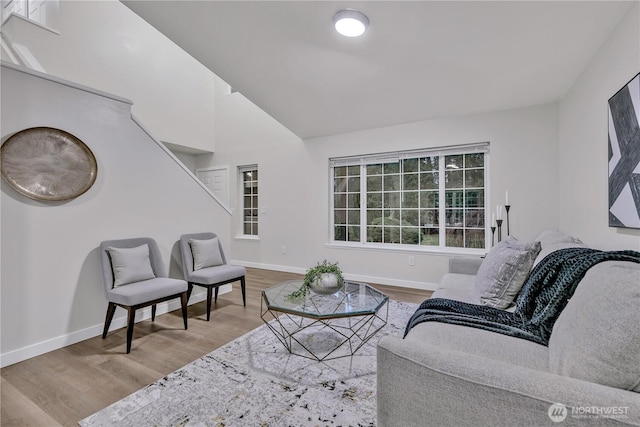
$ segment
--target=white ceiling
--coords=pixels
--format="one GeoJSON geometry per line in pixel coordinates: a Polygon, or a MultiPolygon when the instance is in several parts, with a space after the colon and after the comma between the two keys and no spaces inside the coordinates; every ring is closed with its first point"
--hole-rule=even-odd
{"type": "Polygon", "coordinates": [[[125,1],[124,4],[162,32],[216,74],[300,137],[308,138],[423,120],[491,111],[555,102],[564,95],[634,2],[600,1],[279,1],[125,1]],[[332,16],[337,10],[348,7],[360,10],[370,18],[370,28],[361,38],[346,38],[333,31],[332,16]]]}

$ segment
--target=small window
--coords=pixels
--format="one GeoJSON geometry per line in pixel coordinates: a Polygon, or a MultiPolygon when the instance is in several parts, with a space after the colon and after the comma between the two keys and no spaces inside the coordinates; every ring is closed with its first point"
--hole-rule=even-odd
{"type": "Polygon", "coordinates": [[[243,166],[239,168],[241,185],[242,213],[242,234],[250,236],[258,236],[258,215],[259,211],[258,174],[258,168],[256,164],[249,166],[243,166]]]}

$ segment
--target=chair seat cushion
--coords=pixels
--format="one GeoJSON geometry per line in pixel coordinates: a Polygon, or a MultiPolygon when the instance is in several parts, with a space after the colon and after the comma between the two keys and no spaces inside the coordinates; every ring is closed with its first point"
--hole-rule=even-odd
{"type": "Polygon", "coordinates": [[[168,278],[156,278],[133,283],[115,288],[108,293],[108,300],[111,302],[124,305],[131,306],[162,298],[187,291],[188,287],[187,283],[183,280],[168,278]]]}
{"type": "Polygon", "coordinates": [[[189,282],[205,285],[212,285],[217,283],[229,281],[234,279],[238,279],[246,274],[246,268],[239,266],[234,266],[225,264],[219,266],[209,267],[194,271],[189,276],[189,282]]]}

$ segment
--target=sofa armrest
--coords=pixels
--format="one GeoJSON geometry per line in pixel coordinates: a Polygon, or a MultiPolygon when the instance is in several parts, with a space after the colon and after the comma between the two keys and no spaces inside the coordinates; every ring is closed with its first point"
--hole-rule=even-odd
{"type": "Polygon", "coordinates": [[[472,275],[476,274],[483,260],[482,258],[468,257],[451,257],[449,260],[449,273],[465,274],[472,275]]]}
{"type": "Polygon", "coordinates": [[[585,419],[572,415],[572,408],[625,408],[626,418],[589,420],[595,425],[640,425],[640,400],[636,393],[514,365],[457,351],[450,350],[393,336],[385,336],[379,341],[377,349],[377,425],[381,427],[439,425],[473,426],[482,425],[502,426],[525,425],[555,425],[548,416],[549,407],[556,402],[567,405],[568,415],[562,426],[584,425],[585,419]]]}

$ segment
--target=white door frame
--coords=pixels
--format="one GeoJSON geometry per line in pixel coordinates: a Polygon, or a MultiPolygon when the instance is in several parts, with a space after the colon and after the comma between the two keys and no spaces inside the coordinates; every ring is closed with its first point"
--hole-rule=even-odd
{"type": "Polygon", "coordinates": [[[229,189],[229,165],[222,165],[220,166],[213,166],[202,168],[196,168],[196,176],[199,180],[200,178],[199,174],[202,172],[211,172],[221,170],[225,170],[227,179],[225,184],[226,188],[227,200],[220,200],[221,204],[222,203],[229,209],[230,196],[229,189]]]}

